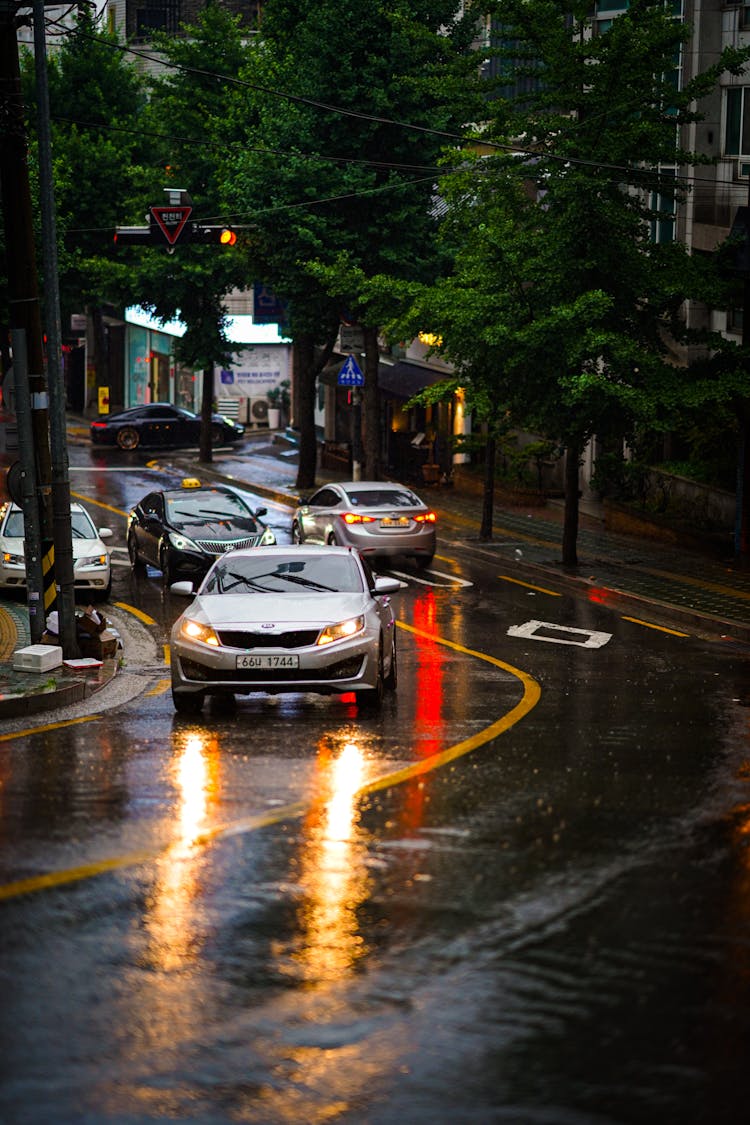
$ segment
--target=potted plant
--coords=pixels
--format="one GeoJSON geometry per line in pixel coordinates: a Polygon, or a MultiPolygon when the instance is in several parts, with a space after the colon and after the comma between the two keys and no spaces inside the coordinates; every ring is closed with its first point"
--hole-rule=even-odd
{"type": "Polygon", "coordinates": [[[290,380],[286,379],[267,392],[266,396],[269,404],[268,419],[269,429],[280,429],[282,414],[284,419],[288,419],[290,404],[290,380]]]}

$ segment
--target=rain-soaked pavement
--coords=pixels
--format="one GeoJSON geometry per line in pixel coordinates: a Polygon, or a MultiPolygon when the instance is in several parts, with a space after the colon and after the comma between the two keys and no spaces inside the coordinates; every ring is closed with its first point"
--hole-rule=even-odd
{"type": "MultiPolygon", "coordinates": [[[[131,579],[127,566],[117,570],[113,600],[150,616],[152,643],[125,673],[143,679],[144,690],[86,715],[66,711],[0,742],[0,1120],[4,1123],[131,1122],[374,1123],[744,1123],[750,1020],[750,826],[747,651],[740,645],[670,634],[547,589],[506,581],[491,556],[462,543],[442,543],[432,573],[400,569],[406,586],[398,597],[400,685],[378,716],[362,716],[351,699],[243,697],[234,712],[206,711],[197,721],[175,718],[159,646],[180,607],[155,578],[131,579]]],[[[123,511],[146,479],[135,472],[97,495],[123,511]]]]}

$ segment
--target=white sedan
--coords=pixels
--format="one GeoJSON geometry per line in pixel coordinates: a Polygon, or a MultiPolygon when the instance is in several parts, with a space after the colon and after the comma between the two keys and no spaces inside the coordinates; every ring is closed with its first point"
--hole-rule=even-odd
{"type": "MultiPolygon", "coordinates": [[[[112,536],[112,530],[107,527],[96,528],[86,509],[77,503],[71,503],[71,525],[75,591],[83,593],[89,598],[107,599],[111,591],[111,574],[110,553],[103,540],[112,536]]],[[[8,502],[0,508],[0,590],[26,589],[26,572],[24,542],[25,537],[23,511],[16,504],[8,502]]]]}
{"type": "MultiPolygon", "coordinates": [[[[389,596],[401,588],[399,580],[375,576],[358,552],[348,547],[271,546],[228,552],[211,567],[191,603],[175,623],[171,635],[171,678],[174,707],[180,713],[198,713],[207,695],[227,698],[249,693],[311,692],[324,694],[356,692],[360,701],[378,707],[386,689],[395,690],[397,681],[396,628],[389,596]]],[[[170,588],[174,594],[193,595],[193,583],[176,581],[170,588]]]]}

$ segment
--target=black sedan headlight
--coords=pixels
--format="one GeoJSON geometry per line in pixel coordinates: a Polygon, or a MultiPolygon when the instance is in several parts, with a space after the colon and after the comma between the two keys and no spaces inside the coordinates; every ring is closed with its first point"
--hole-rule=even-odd
{"type": "Polygon", "coordinates": [[[182,533],[178,532],[170,531],[168,536],[171,546],[180,551],[191,551],[200,554],[204,553],[196,543],[182,533]]]}

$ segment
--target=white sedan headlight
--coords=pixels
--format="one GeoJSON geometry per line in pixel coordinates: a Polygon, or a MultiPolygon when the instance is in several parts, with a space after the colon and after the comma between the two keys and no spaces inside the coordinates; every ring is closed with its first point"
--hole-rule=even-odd
{"type": "Polygon", "coordinates": [[[363,630],[364,626],[364,616],[361,615],[356,617],[328,626],[323,629],[318,637],[316,645],[324,645],[342,639],[350,637],[363,630]]]}
{"type": "Polygon", "coordinates": [[[203,624],[192,619],[186,618],[182,623],[180,630],[181,635],[188,640],[205,644],[214,647],[220,647],[220,641],[216,633],[212,627],[203,624]]]}
{"type": "Polygon", "coordinates": [[[21,566],[25,565],[25,560],[24,556],[8,552],[3,552],[3,563],[9,565],[16,565],[21,566]]]}
{"type": "Polygon", "coordinates": [[[106,554],[98,554],[96,555],[78,559],[75,564],[78,568],[89,567],[105,567],[108,562],[108,558],[106,554]]]}

